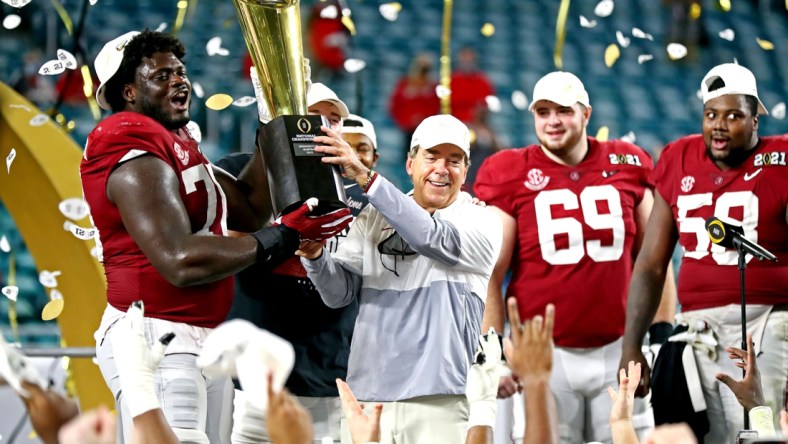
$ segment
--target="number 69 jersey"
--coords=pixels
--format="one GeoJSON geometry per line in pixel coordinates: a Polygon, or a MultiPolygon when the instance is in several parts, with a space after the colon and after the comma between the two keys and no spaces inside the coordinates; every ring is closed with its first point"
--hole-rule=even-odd
{"type": "Polygon", "coordinates": [[[673,142],[666,147],[655,169],[654,176],[658,193],[671,207],[680,244],[684,250],[681,267],[679,271],[678,294],[683,310],[694,310],[740,303],[738,252],[711,243],[705,228],[705,221],[713,216],[741,226],[747,238],[760,244],[778,257],[778,263],[754,260],[749,255],[746,273],[747,304],[784,304],[788,302],[788,226],[786,222],[786,209],[788,205],[788,167],[785,162],[788,149],[788,137],[762,137],[759,144],[741,165],[722,171],[708,158],[702,136],[692,135],[673,142]]]}
{"type": "Polygon", "coordinates": [[[106,196],[106,185],[112,171],[122,163],[143,155],[152,155],[166,162],[180,179],[180,196],[191,223],[191,232],[200,235],[226,235],[226,198],[215,179],[209,162],[200,151],[197,143],[184,128],[172,133],[154,120],[139,113],[121,112],[104,119],[89,135],[80,169],[84,196],[89,206],[92,220],[99,233],[107,285],[107,301],[115,308],[125,312],[132,301],[140,299],[144,301],[147,316],[204,327],[214,327],[224,321],[232,301],[233,283],[232,277],[205,284],[179,288],[170,283],[160,275],[127,231],[118,209],[106,196]]]}
{"type": "Polygon", "coordinates": [[[557,313],[554,336],[556,345],[567,347],[596,347],[611,343],[623,335],[627,289],[633,265],[633,247],[636,235],[635,209],[651,185],[652,159],[646,152],[631,144],[621,141],[600,142],[589,137],[589,151],[585,159],[576,166],[561,165],[550,159],[538,145],[517,149],[500,151],[486,160],[479,170],[474,189],[478,198],[499,208],[517,221],[517,236],[511,263],[512,277],[506,295],[517,297],[521,317],[528,318],[543,313],[546,303],[555,303],[557,313]]]}

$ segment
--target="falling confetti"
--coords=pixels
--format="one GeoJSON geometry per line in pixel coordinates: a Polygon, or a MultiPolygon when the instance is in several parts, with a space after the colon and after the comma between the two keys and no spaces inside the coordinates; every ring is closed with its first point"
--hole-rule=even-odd
{"type": "Polygon", "coordinates": [[[597,23],[595,20],[590,20],[585,17],[586,16],[580,15],[579,18],[580,22],[580,26],[584,28],[592,28],[596,27],[597,23]]]}
{"type": "Polygon", "coordinates": [[[10,30],[17,28],[21,23],[21,16],[14,14],[8,14],[3,20],[3,28],[10,30]]]}
{"type": "Polygon", "coordinates": [[[6,161],[7,169],[7,173],[10,174],[10,168],[16,156],[16,151],[13,147],[8,155],[7,154],[6,161]]]}
{"type": "Polygon", "coordinates": [[[17,298],[19,290],[17,286],[5,286],[0,291],[4,295],[9,299],[13,301],[17,301],[17,298]]]}
{"type": "Polygon", "coordinates": [[[200,127],[198,123],[194,121],[189,121],[186,126],[186,129],[190,136],[199,144],[202,140],[202,135],[200,127]]]}
{"type": "Polygon", "coordinates": [[[616,31],[616,38],[618,42],[621,47],[626,48],[630,45],[630,39],[624,36],[624,34],[620,31],[616,31]]]}
{"type": "Polygon", "coordinates": [[[687,48],[683,45],[678,43],[671,43],[667,45],[667,49],[668,55],[671,60],[677,60],[682,58],[686,56],[687,52],[687,48]]]}
{"type": "Polygon", "coordinates": [[[689,15],[692,20],[696,20],[700,18],[702,9],[701,10],[701,5],[698,3],[693,2],[690,8],[690,10],[689,15]]]}
{"type": "Polygon", "coordinates": [[[610,44],[605,51],[604,57],[605,63],[608,68],[612,67],[620,56],[620,50],[616,44],[610,44]]]}
{"type": "Polygon", "coordinates": [[[494,113],[500,112],[502,107],[500,99],[497,96],[491,95],[485,97],[485,101],[489,110],[494,113]]]}
{"type": "Polygon", "coordinates": [[[226,108],[232,104],[233,98],[229,95],[219,93],[221,94],[215,94],[210,97],[206,100],[206,106],[210,109],[218,111],[226,108]]]}
{"type": "Polygon", "coordinates": [[[483,36],[487,37],[491,37],[495,32],[495,26],[491,23],[485,23],[482,27],[480,31],[483,36]]]}
{"type": "Polygon", "coordinates": [[[204,92],[202,87],[200,83],[196,82],[192,84],[192,89],[195,95],[199,98],[203,98],[204,96],[204,92]]]}
{"type": "Polygon", "coordinates": [[[770,113],[771,117],[777,119],[784,119],[786,115],[786,105],[784,102],[780,102],[773,107],[770,113]]]}
{"type": "Polygon", "coordinates": [[[64,224],[64,228],[66,228],[76,237],[82,240],[88,240],[93,238],[96,236],[97,230],[94,228],[83,228],[72,223],[68,221],[64,224]]]}
{"type": "Polygon", "coordinates": [[[89,4],[92,6],[96,4],[97,2],[97,0],[89,0],[89,4]]]}
{"type": "Polygon", "coordinates": [[[633,143],[634,144],[636,140],[636,136],[634,132],[630,131],[625,135],[621,137],[621,140],[629,143],[633,143]]]}
{"type": "Polygon", "coordinates": [[[0,239],[0,251],[5,252],[3,253],[8,253],[12,250],[6,236],[4,234],[0,239]]]}
{"type": "Polygon", "coordinates": [[[155,32],[163,32],[167,27],[167,23],[162,21],[156,29],[155,32]]]}
{"type": "Polygon", "coordinates": [[[594,10],[595,15],[599,17],[606,17],[610,16],[614,9],[614,4],[613,0],[601,0],[596,6],[594,10]]]}
{"type": "Polygon", "coordinates": [[[66,68],[65,63],[59,60],[51,60],[47,62],[39,69],[38,74],[43,75],[56,75],[64,72],[66,68]]]}
{"type": "Polygon", "coordinates": [[[73,70],[77,68],[77,62],[75,57],[69,52],[63,49],[57,49],[57,58],[64,63],[66,68],[73,70]]]}
{"type": "Polygon", "coordinates": [[[52,320],[56,318],[62,313],[64,306],[64,301],[61,292],[56,289],[52,289],[50,293],[50,300],[43,309],[41,314],[42,320],[47,321],[52,320]]]}
{"type": "Polygon", "coordinates": [[[633,27],[631,32],[634,37],[642,39],[646,39],[652,41],[654,40],[654,37],[650,34],[645,32],[639,28],[635,27],[633,27]]]}
{"type": "Polygon", "coordinates": [[[756,41],[761,48],[768,51],[769,50],[773,50],[774,48],[774,44],[770,41],[758,38],[756,38],[756,41]]]}
{"type": "Polygon", "coordinates": [[[451,95],[451,89],[448,88],[442,85],[438,85],[436,88],[436,94],[439,98],[443,98],[447,97],[451,95]]]}
{"type": "Polygon", "coordinates": [[[601,127],[600,127],[595,137],[598,141],[603,142],[608,140],[609,134],[609,129],[607,126],[603,126],[601,127]]]}
{"type": "Polygon", "coordinates": [[[14,8],[21,8],[30,3],[33,0],[2,0],[2,2],[14,8]]]}
{"type": "Polygon", "coordinates": [[[232,105],[238,107],[246,107],[254,103],[256,103],[256,98],[254,97],[248,96],[244,96],[242,97],[237,99],[232,102],[232,105]]]}
{"type": "Polygon", "coordinates": [[[29,121],[30,126],[36,127],[44,125],[45,123],[49,121],[49,117],[46,114],[40,113],[35,116],[29,121]]]}
{"type": "Polygon", "coordinates": [[[523,110],[527,109],[528,105],[528,99],[524,92],[516,90],[512,92],[511,100],[514,107],[519,110],[523,110]]]}
{"type": "Polygon", "coordinates": [[[725,12],[729,12],[731,9],[731,1],[729,0],[719,0],[719,2],[721,9],[725,12]]]}
{"type": "Polygon", "coordinates": [[[47,288],[53,288],[57,287],[57,276],[61,275],[61,271],[54,271],[42,270],[39,275],[39,281],[41,285],[47,288]]]}
{"type": "Polygon", "coordinates": [[[333,5],[329,5],[321,10],[320,13],[320,17],[326,19],[335,19],[338,17],[339,13],[337,7],[333,5]]]}
{"type": "Polygon", "coordinates": [[[222,43],[222,37],[217,36],[210,39],[206,45],[206,51],[209,56],[219,55],[220,56],[225,56],[229,55],[229,51],[226,49],[221,47],[222,43]]]}
{"type": "Polygon", "coordinates": [[[380,4],[379,10],[380,14],[387,20],[392,22],[397,20],[399,12],[402,10],[402,5],[397,2],[391,2],[391,3],[380,4]]]}
{"type": "Polygon", "coordinates": [[[9,107],[11,108],[18,109],[22,109],[28,112],[31,112],[31,109],[28,107],[24,105],[20,104],[10,104],[9,107]]]}
{"type": "Polygon", "coordinates": [[[555,43],[553,54],[554,66],[560,70],[563,69],[563,48],[566,37],[566,31],[569,11],[571,0],[561,0],[556,20],[555,43]]]}
{"type": "Polygon", "coordinates": [[[73,220],[81,220],[89,214],[89,208],[86,202],[81,198],[70,198],[62,200],[58,205],[59,211],[66,217],[73,220]]]}
{"type": "Polygon", "coordinates": [[[655,57],[651,54],[642,54],[638,56],[638,60],[637,58],[639,64],[642,64],[653,59],[655,57]]]}
{"type": "Polygon", "coordinates": [[[351,73],[355,73],[363,70],[366,66],[366,62],[360,59],[352,58],[348,58],[344,63],[344,68],[347,72],[351,73]]]}
{"type": "Polygon", "coordinates": [[[725,40],[729,41],[733,41],[735,38],[735,32],[732,28],[728,28],[724,30],[719,32],[719,37],[725,40]]]}

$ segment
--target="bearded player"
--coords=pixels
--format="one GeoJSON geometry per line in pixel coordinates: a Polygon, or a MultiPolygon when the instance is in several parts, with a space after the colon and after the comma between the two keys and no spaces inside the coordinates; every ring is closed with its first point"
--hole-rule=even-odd
{"type": "MultiPolygon", "coordinates": [[[[649,155],[637,146],[621,141],[601,142],[587,136],[586,129],[592,111],[587,93],[581,81],[569,72],[553,72],[540,79],[535,86],[531,106],[539,145],[499,152],[487,159],[480,169],[474,191],[480,199],[497,208],[504,223],[504,244],[489,289],[500,297],[502,280],[508,268],[513,272],[506,296],[517,298],[521,318],[531,318],[543,312],[548,302],[556,306],[554,366],[550,382],[558,407],[562,443],[582,443],[588,441],[611,442],[608,420],[611,403],[606,387],[615,386],[625,317],[626,291],[635,256],[639,248],[653,200],[650,178],[652,161],[649,155]]],[[[645,404],[636,405],[635,425],[644,430],[654,423],[645,404]]],[[[671,320],[674,298],[673,285],[667,285],[661,320],[671,320]]]]}
{"type": "Polygon", "coordinates": [[[206,377],[196,365],[196,357],[207,334],[225,318],[232,302],[233,274],[257,262],[280,262],[293,254],[302,238],[330,238],[350,223],[349,209],[312,218],[306,205],[282,218],[282,224],[260,229],[270,213],[267,187],[259,187],[259,177],[242,174],[239,180],[212,166],[200,150],[196,134],[188,125],[191,85],[182,60],[186,52],[182,44],[174,36],[148,31],[127,33],[105,44],[94,62],[101,83],[95,97],[102,108],[114,111],[89,134],[80,169],[84,195],[99,235],[100,254],[107,280],[107,306],[96,336],[98,365],[116,400],[123,438],[129,439],[133,419],[157,404],[139,400],[136,391],[122,392],[114,355],[125,351],[112,349],[113,328],[134,300],[145,301],[145,336],[150,341],[171,330],[176,335],[156,372],[156,393],[167,420],[182,443],[229,442],[232,386],[226,377],[206,377]],[[254,233],[240,237],[227,237],[227,228],[254,233]],[[338,221],[330,231],[324,228],[338,221]]]}
{"type": "MultiPolygon", "coordinates": [[[[742,409],[733,393],[717,381],[717,374],[739,372],[723,350],[730,346],[739,347],[741,342],[741,309],[737,252],[711,243],[705,228],[705,221],[713,216],[742,227],[745,236],[775,254],[779,262],[748,260],[746,271],[747,329],[753,336],[765,401],[775,413],[781,409],[788,366],[788,243],[788,136],[758,137],[759,115],[768,114],[758,97],[755,77],[747,68],[735,64],[722,64],[711,69],[702,80],[701,91],[704,104],[701,135],[686,136],[667,145],[655,170],[656,198],[643,249],[636,262],[630,287],[622,361],[644,360],[636,344],[645,334],[642,326],[653,317],[660,282],[674,245],[678,241],[684,249],[677,293],[683,308],[676,321],[688,326],[693,337],[713,337],[718,345],[710,348],[699,343],[692,343],[711,430],[705,436],[705,443],[731,442],[743,425],[742,409]]],[[[638,397],[648,392],[649,381],[647,373],[639,388],[638,397]]]]}

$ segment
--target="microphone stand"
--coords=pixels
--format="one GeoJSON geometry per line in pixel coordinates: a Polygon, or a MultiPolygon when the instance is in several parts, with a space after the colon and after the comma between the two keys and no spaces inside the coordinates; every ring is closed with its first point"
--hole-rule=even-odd
{"type": "MultiPolygon", "coordinates": [[[[747,343],[746,307],[745,282],[746,256],[746,251],[743,243],[738,238],[734,238],[733,243],[738,253],[738,266],[740,278],[740,292],[741,314],[741,328],[742,332],[741,345],[743,350],[747,351],[748,344],[747,343]]],[[[744,412],[744,429],[747,430],[750,428],[748,413],[745,407],[744,412]]],[[[741,376],[746,377],[746,371],[743,367],[741,376]]]]}

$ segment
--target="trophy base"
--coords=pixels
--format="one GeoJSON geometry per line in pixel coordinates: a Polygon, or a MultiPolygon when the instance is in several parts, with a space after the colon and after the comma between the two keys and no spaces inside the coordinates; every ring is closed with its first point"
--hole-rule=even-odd
{"type": "Polygon", "coordinates": [[[326,155],[314,151],[316,144],[313,140],[315,136],[325,135],[320,129],[323,117],[315,115],[287,115],[277,117],[259,128],[257,136],[257,148],[261,149],[267,173],[274,213],[279,216],[295,209],[308,199],[315,196],[319,201],[318,207],[312,213],[321,214],[347,207],[343,181],[339,167],[322,163],[320,159],[326,155]]]}

